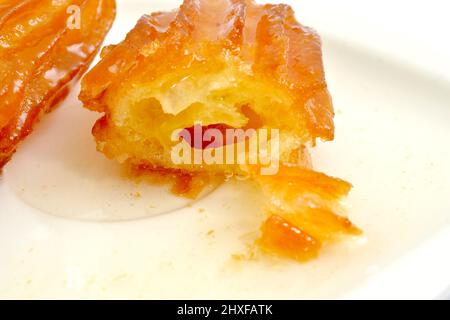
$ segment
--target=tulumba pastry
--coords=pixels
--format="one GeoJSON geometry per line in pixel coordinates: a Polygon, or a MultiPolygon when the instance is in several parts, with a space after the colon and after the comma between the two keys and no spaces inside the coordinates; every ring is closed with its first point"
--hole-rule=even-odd
{"type": "Polygon", "coordinates": [[[185,0],[178,10],[144,15],[121,43],[105,48],[101,54],[102,60],[83,78],[80,99],[86,108],[103,113],[93,129],[99,151],[127,166],[148,173],[165,173],[176,179],[183,176],[185,187],[181,193],[191,194],[189,186],[199,185],[197,180],[209,176],[245,175],[258,183],[267,200],[266,208],[267,218],[261,228],[261,237],[257,242],[265,251],[303,261],[316,257],[322,246],[336,241],[345,236],[357,236],[362,232],[343,216],[344,211],[341,202],[351,189],[351,185],[344,181],[313,171],[308,149],[316,144],[317,139],[334,140],[333,104],[325,81],[320,39],[315,31],[297,22],[292,8],[286,5],[259,5],[249,0],[185,0]],[[242,151],[248,151],[259,129],[268,133],[266,144],[258,149],[259,156],[270,154],[277,163],[275,170],[264,172],[266,162],[251,162],[249,155],[238,161],[238,146],[244,144],[242,151]],[[253,134],[225,142],[209,139],[210,144],[194,142],[186,137],[197,131],[204,132],[212,129],[217,134],[235,130],[252,130],[253,134]],[[183,150],[192,149],[187,160],[193,160],[199,151],[226,154],[233,150],[233,161],[174,161],[174,150],[180,143],[184,144],[183,150]]]}
{"type": "Polygon", "coordinates": [[[114,0],[7,0],[0,3],[0,150],[0,170],[11,158],[19,143],[29,135],[35,124],[43,114],[49,112],[69,93],[71,81],[80,77],[86,70],[96,55],[114,20],[116,7],[114,0]]]}

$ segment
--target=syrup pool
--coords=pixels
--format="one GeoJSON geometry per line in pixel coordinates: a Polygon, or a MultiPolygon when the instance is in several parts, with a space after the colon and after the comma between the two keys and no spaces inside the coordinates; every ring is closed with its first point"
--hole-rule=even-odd
{"type": "MultiPolygon", "coordinates": [[[[97,152],[91,129],[100,114],[85,110],[77,100],[78,89],[74,89],[72,94],[60,108],[45,117],[30,137],[20,147],[14,158],[5,170],[5,177],[11,189],[27,204],[41,211],[54,215],[71,219],[95,221],[122,221],[148,217],[170,212],[190,205],[195,201],[169,193],[170,184],[152,184],[128,178],[122,167],[114,161],[106,159],[102,154],[97,152]]],[[[207,194],[215,187],[210,186],[200,196],[207,194]]]]}

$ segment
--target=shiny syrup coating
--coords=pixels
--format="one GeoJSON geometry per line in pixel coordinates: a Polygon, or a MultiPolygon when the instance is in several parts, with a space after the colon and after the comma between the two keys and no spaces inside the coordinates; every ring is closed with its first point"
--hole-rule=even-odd
{"type": "Polygon", "coordinates": [[[8,0],[0,2],[0,164],[0,168],[7,162],[15,151],[18,144],[30,133],[42,114],[50,111],[69,93],[71,81],[81,76],[94,58],[113,22],[115,15],[115,0],[8,0]]]}
{"type": "Polygon", "coordinates": [[[143,16],[121,44],[104,49],[102,60],[83,80],[80,98],[88,108],[102,112],[108,112],[108,104],[118,90],[125,83],[147,83],[178,70],[189,69],[193,66],[208,63],[213,69],[215,57],[224,56],[235,58],[251,76],[268,81],[275,87],[288,91],[295,101],[297,120],[305,124],[308,137],[313,141],[317,138],[330,141],[334,138],[333,105],[326,83],[322,59],[321,40],[315,31],[297,22],[294,12],[289,5],[260,5],[251,0],[185,0],[179,9],[169,12],[159,12],[143,16]]]}

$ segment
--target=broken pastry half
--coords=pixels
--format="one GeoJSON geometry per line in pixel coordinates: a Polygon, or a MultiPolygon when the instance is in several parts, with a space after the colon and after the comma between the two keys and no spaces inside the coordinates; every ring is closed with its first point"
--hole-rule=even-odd
{"type": "Polygon", "coordinates": [[[351,188],[349,183],[312,170],[308,148],[315,145],[317,139],[334,140],[333,106],[324,75],[320,40],[315,31],[297,22],[293,11],[288,5],[259,5],[250,0],[185,0],[179,9],[168,12],[159,12],[143,16],[122,42],[105,48],[101,54],[102,60],[83,78],[80,99],[86,108],[104,113],[93,129],[99,151],[127,166],[145,172],[165,172],[185,182],[183,190],[187,193],[189,184],[198,185],[197,177],[213,176],[246,175],[258,183],[266,198],[267,219],[262,225],[260,238],[257,242],[265,251],[302,261],[316,257],[322,247],[346,237],[359,235],[361,231],[342,215],[344,211],[340,201],[347,196],[351,188]],[[173,156],[181,144],[183,153],[193,151],[183,161],[173,156]],[[252,156],[251,146],[256,140],[257,154],[252,156]],[[265,143],[261,143],[261,132],[267,133],[265,143]],[[195,138],[198,132],[204,138],[200,142],[195,138]],[[219,139],[221,133],[232,140],[219,139]],[[196,157],[200,152],[211,157],[196,157]]]}
{"type": "Polygon", "coordinates": [[[34,125],[44,113],[51,111],[69,92],[71,81],[82,75],[94,58],[114,20],[115,14],[115,0],[6,0],[0,2],[0,170],[12,156],[20,142],[28,136],[34,125]]]}

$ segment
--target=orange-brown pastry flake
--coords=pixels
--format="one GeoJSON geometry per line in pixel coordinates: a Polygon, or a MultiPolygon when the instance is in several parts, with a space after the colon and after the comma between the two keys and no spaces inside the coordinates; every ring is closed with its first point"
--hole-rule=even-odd
{"type": "Polygon", "coordinates": [[[262,248],[270,253],[274,253],[294,259],[298,261],[303,262],[316,258],[322,246],[320,242],[295,225],[283,218],[277,215],[272,215],[264,222],[261,228],[262,236],[258,241],[258,243],[262,248]]]}
{"type": "Polygon", "coordinates": [[[254,179],[259,182],[268,201],[266,207],[269,217],[261,229],[262,233],[259,243],[262,247],[285,256],[289,256],[300,261],[305,261],[318,255],[320,248],[326,244],[331,244],[347,236],[358,236],[362,234],[361,230],[352,224],[350,220],[340,215],[344,211],[340,203],[343,198],[347,196],[351,188],[350,184],[342,180],[304,168],[283,166],[277,176],[259,176],[254,179]]]}
{"type": "Polygon", "coordinates": [[[18,143],[28,135],[36,122],[43,113],[48,112],[69,92],[68,84],[85,71],[95,56],[115,17],[115,0],[7,0],[0,3],[0,142],[0,168],[8,161],[16,149],[18,143]]]}

